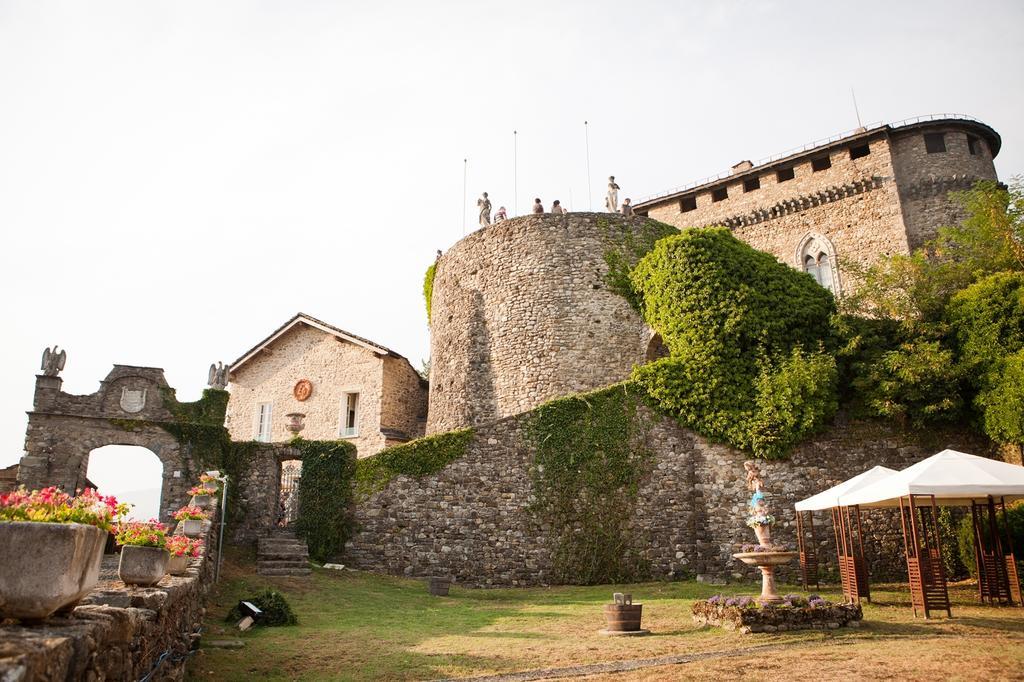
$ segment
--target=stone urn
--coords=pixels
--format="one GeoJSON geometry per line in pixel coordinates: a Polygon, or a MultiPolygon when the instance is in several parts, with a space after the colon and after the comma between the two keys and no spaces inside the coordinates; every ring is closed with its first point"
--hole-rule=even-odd
{"type": "Polygon", "coordinates": [[[798,556],[798,552],[776,551],[760,552],[742,552],[731,555],[746,564],[758,567],[762,574],[762,593],[759,601],[763,604],[778,604],[784,601],[775,590],[774,568],[779,565],[786,564],[798,556]]]}
{"type": "Polygon", "coordinates": [[[200,537],[203,533],[203,520],[199,519],[186,519],[179,522],[184,535],[189,538],[195,538],[200,537]]]}
{"type": "Polygon", "coordinates": [[[45,618],[59,610],[73,605],[92,590],[98,581],[104,547],[109,533],[93,526],[74,523],[0,522],[0,618],[35,620],[45,618]]]}
{"type": "Polygon", "coordinates": [[[289,413],[285,415],[289,420],[286,426],[293,434],[297,434],[303,430],[304,426],[304,419],[306,415],[303,413],[289,413]]]}
{"type": "Polygon", "coordinates": [[[756,536],[759,544],[763,546],[771,546],[771,530],[769,525],[758,525],[753,527],[756,536]]]}
{"type": "Polygon", "coordinates": [[[186,574],[190,557],[186,554],[182,555],[171,555],[167,565],[167,571],[170,575],[179,576],[186,574]]]}
{"type": "Polygon", "coordinates": [[[149,586],[155,585],[166,575],[171,553],[161,547],[154,547],[127,545],[122,547],[118,573],[121,580],[128,585],[149,586]]]}

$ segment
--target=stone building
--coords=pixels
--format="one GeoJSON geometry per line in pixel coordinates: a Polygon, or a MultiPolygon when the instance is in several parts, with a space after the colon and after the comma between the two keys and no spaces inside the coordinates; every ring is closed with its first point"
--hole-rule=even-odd
{"type": "Polygon", "coordinates": [[[980,179],[997,180],[993,159],[1000,150],[1001,138],[992,128],[978,121],[941,115],[856,131],[754,164],[744,160],[725,174],[634,203],[636,212],[678,227],[722,225],[731,228],[736,236],[756,248],[774,254],[780,261],[808,271],[839,296],[853,285],[842,264],[853,262],[867,266],[881,254],[908,253],[934,235],[939,227],[958,222],[957,205],[948,199],[949,191],[967,189],[980,179]]]}
{"type": "Polygon", "coordinates": [[[385,347],[300,312],[230,365],[229,374],[230,397],[225,424],[234,441],[284,442],[291,439],[295,433],[288,427],[297,414],[302,425],[300,435],[308,439],[351,439],[362,458],[386,447],[424,435],[428,387],[406,358],[385,347]]]}

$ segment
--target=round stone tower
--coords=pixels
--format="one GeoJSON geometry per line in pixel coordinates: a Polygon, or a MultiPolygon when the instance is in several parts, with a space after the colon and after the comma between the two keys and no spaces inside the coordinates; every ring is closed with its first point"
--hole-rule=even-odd
{"type": "Polygon", "coordinates": [[[524,216],[492,225],[457,242],[437,263],[432,295],[430,392],[427,434],[442,432],[526,411],[546,401],[569,394],[596,389],[628,378],[633,366],[648,359],[659,342],[624,297],[608,289],[605,253],[628,242],[649,221],[646,217],[624,218],[615,214],[573,213],[562,215],[545,214],[524,216]]]}

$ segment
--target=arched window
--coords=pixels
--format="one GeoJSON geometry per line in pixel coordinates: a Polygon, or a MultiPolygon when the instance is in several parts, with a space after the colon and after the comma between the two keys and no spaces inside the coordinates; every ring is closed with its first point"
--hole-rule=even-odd
{"type": "Polygon", "coordinates": [[[798,246],[796,254],[796,262],[822,286],[837,296],[840,294],[838,283],[839,282],[834,249],[827,238],[819,234],[809,233],[803,238],[798,246]]]}

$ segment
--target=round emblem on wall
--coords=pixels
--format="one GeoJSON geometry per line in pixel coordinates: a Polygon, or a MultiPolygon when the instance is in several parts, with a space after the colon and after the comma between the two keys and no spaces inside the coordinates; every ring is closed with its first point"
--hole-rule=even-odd
{"type": "Polygon", "coordinates": [[[312,383],[308,379],[304,379],[297,382],[293,390],[293,394],[296,399],[301,402],[306,400],[311,396],[313,389],[312,383]]]}

